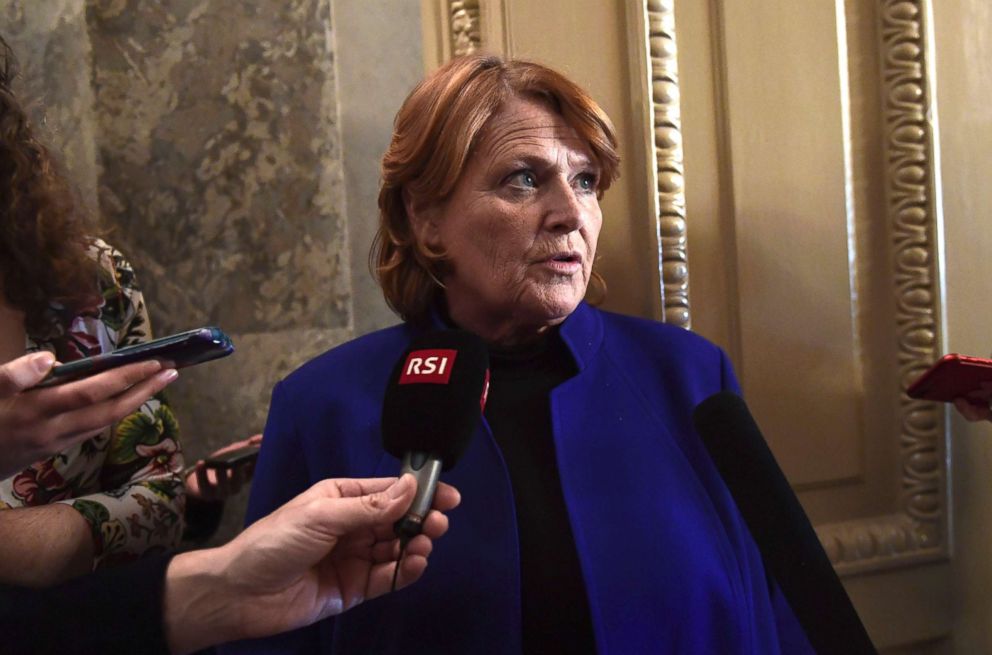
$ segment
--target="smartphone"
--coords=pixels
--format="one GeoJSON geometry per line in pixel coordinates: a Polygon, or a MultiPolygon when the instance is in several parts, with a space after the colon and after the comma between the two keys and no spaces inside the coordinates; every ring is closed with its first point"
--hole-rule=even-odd
{"type": "Polygon", "coordinates": [[[983,381],[992,394],[992,360],[951,353],[944,356],[909,386],[906,393],[911,398],[950,402],[959,397],[967,397],[970,393],[983,390],[983,381]]]}
{"type": "Polygon", "coordinates": [[[228,452],[205,459],[204,464],[206,468],[223,469],[232,469],[256,460],[260,451],[260,445],[248,445],[228,452]]]}
{"type": "Polygon", "coordinates": [[[49,374],[38,386],[51,386],[79,379],[106,370],[134,362],[152,359],[161,360],[176,368],[180,368],[227,356],[234,352],[234,347],[230,338],[218,327],[202,327],[151,341],[122,348],[109,352],[55,366],[49,374]]]}

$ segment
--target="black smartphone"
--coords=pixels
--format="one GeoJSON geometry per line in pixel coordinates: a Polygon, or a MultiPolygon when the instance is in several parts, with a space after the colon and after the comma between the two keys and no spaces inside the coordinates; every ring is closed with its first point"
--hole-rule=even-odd
{"type": "Polygon", "coordinates": [[[217,469],[232,469],[256,460],[260,451],[260,445],[249,445],[228,452],[205,459],[204,463],[205,467],[217,469]]]}
{"type": "Polygon", "coordinates": [[[36,386],[48,386],[60,384],[92,375],[102,371],[135,362],[152,359],[158,359],[175,368],[185,367],[227,356],[234,352],[234,347],[230,338],[218,327],[204,327],[122,348],[109,352],[55,366],[46,378],[36,386]]]}

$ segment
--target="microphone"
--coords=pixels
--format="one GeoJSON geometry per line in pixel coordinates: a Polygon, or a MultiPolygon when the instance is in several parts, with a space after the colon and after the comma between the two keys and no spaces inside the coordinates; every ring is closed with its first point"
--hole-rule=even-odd
{"type": "Polygon", "coordinates": [[[382,416],[383,449],[402,460],[401,474],[412,473],[417,480],[417,492],[408,511],[393,527],[403,546],[422,530],[423,522],[431,508],[440,473],[452,468],[464,452],[481,418],[489,383],[487,346],[480,337],[462,330],[440,330],[423,334],[413,339],[395,366],[385,395],[382,416]]]}
{"type": "Polygon", "coordinates": [[[692,416],[695,427],[732,496],[758,547],[766,567],[778,583],[813,647],[819,655],[878,654],[798,500],[762,436],[743,399],[731,392],[722,392],[709,397],[697,406],[692,416]]]}

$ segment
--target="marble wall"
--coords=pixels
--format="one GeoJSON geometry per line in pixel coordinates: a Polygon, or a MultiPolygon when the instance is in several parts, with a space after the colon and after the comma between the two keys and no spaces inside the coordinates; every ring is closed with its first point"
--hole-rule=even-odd
{"type": "MultiPolygon", "coordinates": [[[[420,75],[420,37],[418,4],[400,0],[372,4],[354,0],[175,0],[0,0],[0,28],[23,61],[23,97],[37,99],[36,117],[50,125],[51,142],[109,230],[107,239],[129,254],[147,296],[156,334],[163,335],[209,323],[223,327],[236,342],[236,356],[182,372],[171,392],[191,459],[231,441],[262,430],[271,388],[277,380],[309,358],[364,331],[394,322],[367,271],[367,253],[374,223],[378,164],[397,106],[420,75]],[[370,60],[387,67],[386,76],[368,75],[370,60]],[[341,115],[347,115],[351,132],[343,137],[341,115]],[[348,56],[339,58],[339,42],[347,43],[348,56]],[[346,25],[347,36],[334,24],[339,15],[346,25]]],[[[244,497],[231,504],[221,539],[238,529],[244,497]]]]}
{"type": "Polygon", "coordinates": [[[98,171],[96,155],[96,129],[90,73],[87,63],[91,54],[83,1],[77,0],[45,0],[41,2],[26,0],[0,0],[0,31],[18,56],[21,74],[13,87],[32,115],[37,130],[52,150],[61,156],[62,163],[69,171],[83,200],[91,209],[95,208],[98,171]]]}

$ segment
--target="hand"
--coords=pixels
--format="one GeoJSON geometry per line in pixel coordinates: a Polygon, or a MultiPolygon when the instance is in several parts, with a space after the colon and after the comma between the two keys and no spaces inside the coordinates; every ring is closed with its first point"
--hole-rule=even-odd
{"type": "Polygon", "coordinates": [[[992,421],[992,410],[988,400],[973,399],[962,397],[953,400],[954,406],[963,417],[970,422],[984,421],[992,421]]]}
{"type": "MultiPolygon", "coordinates": [[[[206,502],[221,501],[238,492],[246,482],[251,480],[254,470],[255,460],[248,461],[229,469],[220,470],[206,467],[205,462],[201,459],[187,472],[185,477],[187,497],[206,502]]],[[[232,443],[212,453],[207,457],[215,457],[243,447],[260,445],[263,437],[260,433],[246,439],[232,443]]]]}
{"type": "Polygon", "coordinates": [[[401,564],[396,562],[400,548],[391,526],[411,504],[417,484],[410,474],[401,478],[324,480],[254,524],[222,548],[178,554],[171,562],[166,576],[165,630],[173,653],[184,653],[227,640],[266,636],[305,626],[388,592],[395,567],[399,565],[398,588],[414,582],[425,570],[433,541],[447,531],[448,519],[442,512],[454,508],[461,498],[453,487],[440,483],[432,511],[425,520],[423,533],[409,542],[401,564]]]}
{"type": "Polygon", "coordinates": [[[974,422],[985,420],[992,422],[992,383],[983,381],[979,383],[979,388],[969,391],[966,395],[954,399],[953,405],[963,417],[969,421],[974,422]]]}
{"type": "Polygon", "coordinates": [[[0,366],[0,479],[5,478],[36,462],[98,434],[104,429],[136,410],[141,404],[176,379],[178,373],[173,369],[162,369],[161,363],[154,361],[140,362],[105,371],[83,379],[51,387],[32,389],[54,367],[55,359],[51,353],[41,352],[23,356],[0,366]]]}

